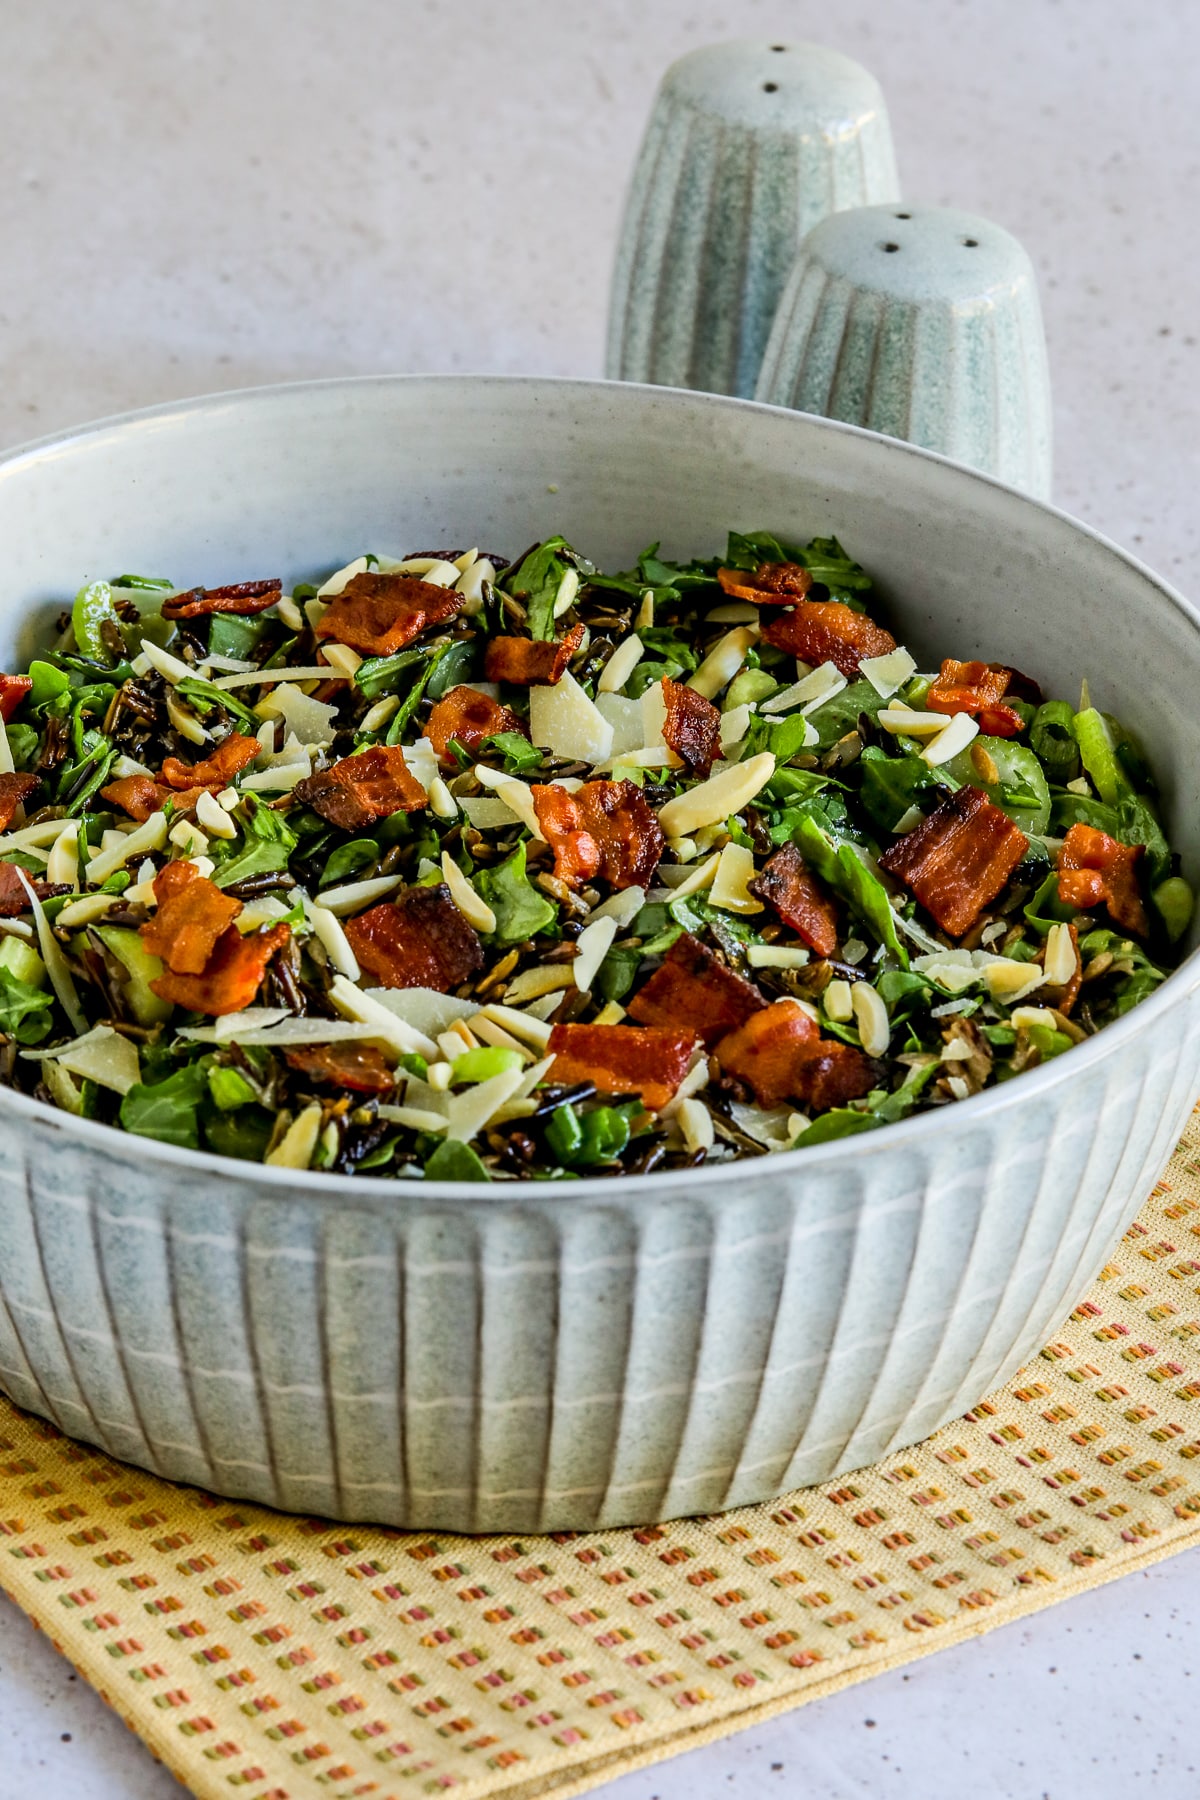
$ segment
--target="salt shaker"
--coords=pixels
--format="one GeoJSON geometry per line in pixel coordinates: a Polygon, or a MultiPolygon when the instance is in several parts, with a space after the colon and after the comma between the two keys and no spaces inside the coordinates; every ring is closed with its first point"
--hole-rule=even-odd
{"type": "Polygon", "coordinates": [[[632,178],[614,270],[606,366],[609,377],[751,396],[776,307],[801,238],[827,214],[876,201],[896,200],[899,189],[890,129],[881,89],[873,76],[850,58],[817,44],[741,40],[697,49],[670,66],[661,84],[632,178]]]}

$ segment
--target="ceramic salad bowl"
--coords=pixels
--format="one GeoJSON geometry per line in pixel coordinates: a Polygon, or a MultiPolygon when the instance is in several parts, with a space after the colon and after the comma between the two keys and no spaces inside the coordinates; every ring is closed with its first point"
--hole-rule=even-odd
{"type": "MultiPolygon", "coordinates": [[[[219,1159],[120,1134],[0,1090],[0,1383],[14,1400],[123,1460],[220,1493],[339,1518],[468,1531],[588,1528],[722,1509],[837,1475],[920,1438],[975,1403],[1035,1352],[1095,1273],[1165,1163],[1200,1081],[1194,954],[1144,1003],[1074,1051],[1004,1086],[868,1135],[707,1171],[490,1188],[305,1174],[219,1159]]],[[[1169,587],[1083,526],[984,477],[895,441],[795,413],[692,393],[574,381],[383,377],[239,393],[146,412],[38,444],[0,460],[1,667],[18,667],[81,577],[134,568],[215,584],[258,570],[303,580],[366,547],[481,542],[508,553],[557,530],[619,567],[655,538],[673,555],[712,552],[730,527],[838,535],[871,571],[912,649],[1000,657],[1066,693],[1080,677],[1146,741],[1185,870],[1200,867],[1200,738],[1193,727],[1200,619],[1169,587]]]]}

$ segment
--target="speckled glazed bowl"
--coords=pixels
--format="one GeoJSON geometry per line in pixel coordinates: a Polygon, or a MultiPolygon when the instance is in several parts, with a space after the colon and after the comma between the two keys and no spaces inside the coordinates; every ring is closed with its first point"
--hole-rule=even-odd
{"type": "MultiPolygon", "coordinates": [[[[1033,1354],[1093,1276],[1162,1168],[1200,1082],[1195,956],[1151,999],[1078,1050],[997,1090],[860,1138],[705,1172],[490,1189],[291,1174],[164,1147],[73,1119],[0,1089],[0,1381],[15,1400],[119,1457],[182,1481],[308,1513],[466,1531],[596,1527],[718,1509],[833,1476],[916,1440],[970,1406],[1033,1354]]],[[[800,414],[690,393],[579,382],[401,378],[338,382],[237,394],[145,413],[41,444],[0,461],[0,667],[33,648],[35,625],[86,577],[132,567],[210,584],[269,573],[302,578],[365,548],[477,543],[512,552],[554,529],[618,567],[657,537],[671,554],[713,551],[729,527],[769,526],[797,537],[836,531],[874,572],[915,651],[1004,658],[1070,695],[1080,679],[1143,735],[1166,784],[1173,842],[1200,868],[1200,619],[1152,575],[1082,526],[988,479],[904,445],[800,414]]]]}

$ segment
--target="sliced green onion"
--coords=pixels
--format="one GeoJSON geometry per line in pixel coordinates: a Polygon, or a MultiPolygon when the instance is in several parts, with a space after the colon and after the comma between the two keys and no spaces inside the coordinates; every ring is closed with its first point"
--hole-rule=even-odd
{"type": "Polygon", "coordinates": [[[1128,789],[1116,757],[1113,741],[1107,725],[1099,711],[1090,706],[1073,715],[1072,728],[1084,767],[1102,800],[1111,805],[1128,789]]]}
{"type": "Polygon", "coordinates": [[[489,1047],[468,1050],[453,1062],[453,1079],[455,1083],[479,1083],[514,1069],[523,1067],[524,1059],[518,1051],[502,1047],[489,1047]]]}
{"type": "Polygon", "coordinates": [[[1030,728],[1030,746],[1042,762],[1049,781],[1062,785],[1076,778],[1080,771],[1079,749],[1074,733],[1075,717],[1074,709],[1065,701],[1048,701],[1037,709],[1030,728]]]}
{"type": "Polygon", "coordinates": [[[1168,878],[1152,891],[1153,903],[1161,918],[1169,941],[1174,944],[1181,939],[1191,922],[1195,907],[1195,898],[1189,883],[1179,875],[1168,878]]]}

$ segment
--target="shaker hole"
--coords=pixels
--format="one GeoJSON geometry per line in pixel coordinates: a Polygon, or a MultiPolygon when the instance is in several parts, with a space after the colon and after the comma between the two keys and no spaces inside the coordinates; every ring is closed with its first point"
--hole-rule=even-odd
{"type": "Polygon", "coordinates": [[[894,242],[885,242],[881,247],[885,252],[892,253],[899,251],[900,245],[894,242]]]}
{"type": "Polygon", "coordinates": [[[775,44],[770,47],[772,51],[777,53],[786,51],[787,46],[782,44],[775,44]]]}
{"type": "Polygon", "coordinates": [[[778,91],[778,84],[773,82],[767,82],[763,84],[763,91],[767,93],[773,93],[778,91]]]}
{"type": "Polygon", "coordinates": [[[912,214],[908,212],[899,212],[893,216],[898,220],[911,220],[912,214]]]}
{"type": "Polygon", "coordinates": [[[964,247],[979,247],[979,240],[969,237],[961,240],[964,247]]]}

